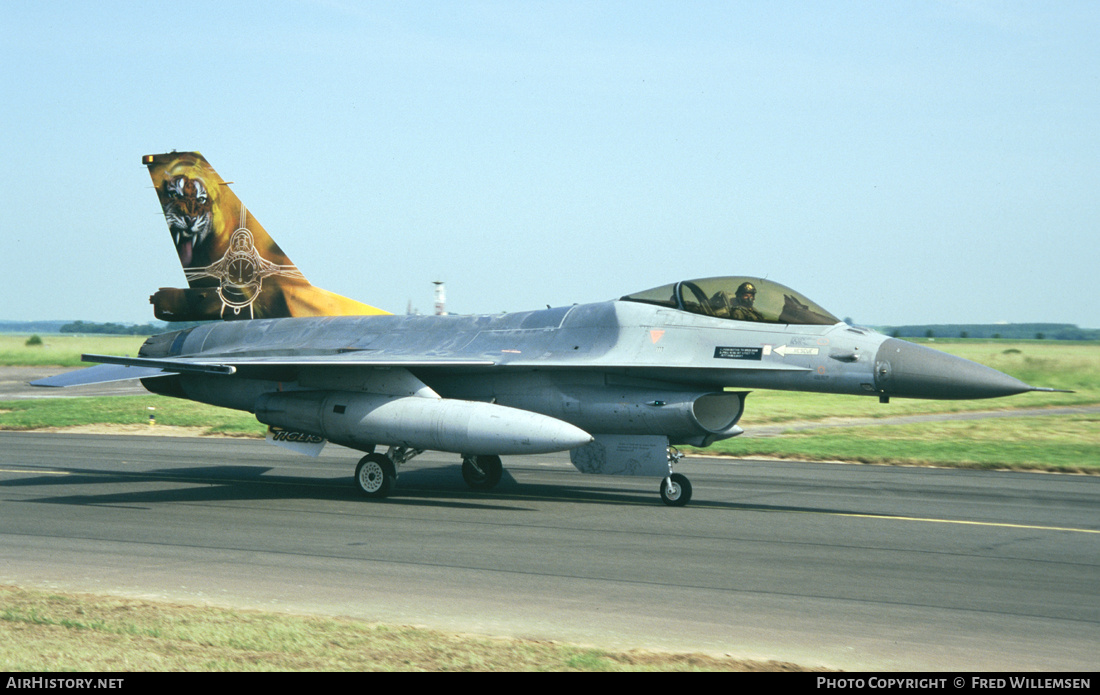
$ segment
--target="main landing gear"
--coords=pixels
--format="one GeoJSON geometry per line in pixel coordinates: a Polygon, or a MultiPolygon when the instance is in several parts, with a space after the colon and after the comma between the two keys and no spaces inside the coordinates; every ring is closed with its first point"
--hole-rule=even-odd
{"type": "Polygon", "coordinates": [[[387,496],[392,489],[397,479],[396,467],[390,457],[377,453],[372,453],[362,458],[356,468],[355,479],[362,493],[371,498],[382,498],[387,496]]]}
{"type": "MultiPolygon", "coordinates": [[[[355,474],[355,482],[362,493],[369,498],[377,499],[386,497],[392,490],[397,480],[397,466],[402,465],[424,451],[405,447],[390,447],[387,454],[371,453],[365,456],[359,461],[355,474]]],[[[503,470],[500,456],[463,456],[462,469],[462,477],[470,488],[479,491],[487,491],[492,489],[501,481],[503,470]]]]}
{"type": "Polygon", "coordinates": [[[405,447],[391,446],[386,454],[372,452],[362,458],[356,468],[355,481],[361,492],[367,497],[377,499],[386,497],[392,490],[398,478],[396,468],[424,451],[405,447]]]}
{"type": "Polygon", "coordinates": [[[493,489],[501,479],[503,471],[501,460],[499,456],[464,456],[462,466],[463,479],[472,490],[487,491],[493,489]]]}

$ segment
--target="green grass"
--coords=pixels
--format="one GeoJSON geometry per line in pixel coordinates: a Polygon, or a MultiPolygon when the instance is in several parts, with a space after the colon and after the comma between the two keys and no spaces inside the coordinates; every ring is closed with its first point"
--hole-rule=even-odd
{"type": "Polygon", "coordinates": [[[104,424],[115,425],[148,425],[150,412],[155,414],[157,427],[177,427],[200,428],[207,434],[262,437],[267,429],[250,413],[226,409],[185,400],[149,394],[148,395],[77,398],[47,398],[23,400],[0,401],[0,429],[24,430],[104,424]]]}
{"type": "Polygon", "coordinates": [[[88,366],[79,359],[81,354],[105,354],[134,356],[146,338],[141,336],[103,336],[49,335],[41,336],[42,345],[26,345],[30,336],[15,334],[0,334],[0,365],[13,366],[88,366]]]}
{"type": "Polygon", "coordinates": [[[744,661],[698,654],[669,654],[634,651],[617,652],[552,642],[457,635],[411,627],[382,625],[348,619],[301,616],[209,607],[183,606],[109,597],[65,594],[0,586],[0,671],[60,672],[67,671],[509,671],[803,671],[790,663],[744,661]]]}
{"type": "Polygon", "coordinates": [[[1100,474],[1100,413],[1094,414],[991,419],[861,427],[841,427],[789,432],[774,438],[737,438],[716,443],[707,452],[747,457],[758,456],[807,460],[835,460],[856,462],[946,466],[966,468],[990,468],[1100,474]]]}

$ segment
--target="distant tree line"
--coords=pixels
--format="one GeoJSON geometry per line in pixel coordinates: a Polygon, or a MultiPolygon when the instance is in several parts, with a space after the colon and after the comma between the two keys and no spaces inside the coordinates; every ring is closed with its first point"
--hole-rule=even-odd
{"type": "Polygon", "coordinates": [[[53,321],[0,321],[0,333],[58,333],[65,321],[51,320],[53,321]]]}
{"type": "Polygon", "coordinates": [[[1021,323],[1019,324],[947,324],[888,326],[877,328],[880,332],[894,337],[998,339],[1020,340],[1024,339],[1071,340],[1100,340],[1100,329],[1084,329],[1072,324],[1034,323],[1021,323]]]}
{"type": "Polygon", "coordinates": [[[106,323],[86,322],[78,320],[61,326],[60,333],[101,334],[124,335],[149,335],[164,332],[164,324],[156,325],[151,323],[134,325],[129,325],[110,322],[106,323]]]}

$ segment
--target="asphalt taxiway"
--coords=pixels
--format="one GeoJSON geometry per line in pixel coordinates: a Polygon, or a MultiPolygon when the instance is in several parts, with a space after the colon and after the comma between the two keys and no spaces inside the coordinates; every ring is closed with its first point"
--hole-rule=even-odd
{"type": "Polygon", "coordinates": [[[657,497],[657,480],[581,476],[562,455],[507,458],[504,481],[492,494],[466,490],[454,455],[424,454],[404,468],[393,497],[374,503],[360,498],[350,481],[357,453],[331,445],[318,459],[291,454],[260,441],[0,432],[0,583],[161,599],[346,616],[465,632],[562,640],[612,647],[704,651],[846,669],[1094,670],[1100,630],[1100,477],[786,462],[687,459],[678,467],[694,482],[695,498],[687,508],[667,508],[657,497]]]}

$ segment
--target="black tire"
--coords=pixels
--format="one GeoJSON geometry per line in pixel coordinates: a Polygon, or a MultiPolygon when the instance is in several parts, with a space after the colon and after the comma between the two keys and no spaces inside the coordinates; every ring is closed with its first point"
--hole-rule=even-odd
{"type": "Polygon", "coordinates": [[[463,479],[470,488],[475,490],[486,491],[493,489],[501,480],[503,471],[501,460],[499,456],[477,456],[463,458],[462,471],[463,479]]]}
{"type": "Polygon", "coordinates": [[[660,487],[660,493],[662,500],[666,505],[673,506],[686,506],[692,497],[692,488],[689,480],[682,474],[674,473],[668,478],[662,480],[660,487]],[[671,478],[671,486],[668,484],[671,478]]]}
{"type": "Polygon", "coordinates": [[[390,493],[396,481],[397,476],[394,464],[386,455],[374,453],[366,456],[361,459],[356,469],[355,482],[362,493],[369,498],[384,498],[390,493]]]}

